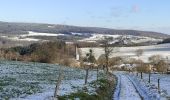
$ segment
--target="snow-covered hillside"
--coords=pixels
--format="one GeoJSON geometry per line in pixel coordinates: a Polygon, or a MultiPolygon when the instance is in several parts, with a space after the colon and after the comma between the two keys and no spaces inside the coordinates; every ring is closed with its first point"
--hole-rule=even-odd
{"type": "Polygon", "coordinates": [[[116,38],[120,37],[120,35],[115,35],[101,34],[92,34],[92,36],[91,37],[80,40],[81,41],[91,42],[95,42],[99,40],[102,40],[109,37],[116,38]]]}
{"type": "Polygon", "coordinates": [[[30,36],[48,36],[55,37],[60,36],[64,36],[64,34],[60,34],[48,33],[42,33],[38,32],[28,31],[28,34],[15,35],[9,36],[3,35],[0,37],[14,41],[41,41],[41,39],[37,39],[30,36]]]}
{"type": "Polygon", "coordinates": [[[40,39],[30,38],[24,37],[26,38],[24,38],[20,36],[0,36],[3,38],[8,39],[14,41],[40,41],[40,39]]]}
{"type": "Polygon", "coordinates": [[[60,34],[48,33],[43,33],[37,32],[29,31],[29,33],[24,35],[20,35],[21,37],[34,36],[58,36],[63,35],[65,34],[60,34]]]}
{"type": "Polygon", "coordinates": [[[153,42],[159,42],[163,40],[161,39],[157,39],[149,37],[140,36],[126,35],[117,35],[103,34],[99,34],[95,33],[94,35],[93,33],[91,37],[80,40],[78,41],[92,42],[96,42],[102,40],[106,39],[104,38],[109,38],[111,40],[110,43],[111,44],[113,44],[117,42],[122,42],[122,44],[125,44],[138,43],[153,42]]]}
{"type": "Polygon", "coordinates": [[[9,35],[2,34],[0,37],[14,41],[43,41],[43,39],[36,38],[39,37],[49,37],[49,41],[50,39],[50,37],[67,36],[67,37],[70,36],[70,37],[75,36],[77,36],[81,39],[77,39],[78,41],[83,42],[96,42],[106,39],[104,38],[109,38],[110,42],[110,44],[118,43],[123,44],[127,44],[140,43],[144,43],[149,42],[156,43],[162,41],[162,39],[157,39],[149,37],[140,36],[126,35],[114,35],[106,34],[90,33],[82,33],[70,32],[69,36],[68,34],[61,33],[55,34],[57,33],[44,33],[31,31],[27,31],[29,32],[25,34],[13,35],[7,36],[9,35]]]}

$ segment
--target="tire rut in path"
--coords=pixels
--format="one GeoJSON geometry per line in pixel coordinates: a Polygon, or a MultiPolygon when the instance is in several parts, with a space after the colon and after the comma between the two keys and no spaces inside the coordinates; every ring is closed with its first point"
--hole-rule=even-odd
{"type": "Polygon", "coordinates": [[[115,94],[114,95],[114,100],[143,100],[143,98],[139,91],[136,87],[134,83],[134,82],[130,79],[131,78],[125,75],[117,75],[118,79],[118,83],[116,89],[117,87],[116,91],[117,90],[115,94]]]}

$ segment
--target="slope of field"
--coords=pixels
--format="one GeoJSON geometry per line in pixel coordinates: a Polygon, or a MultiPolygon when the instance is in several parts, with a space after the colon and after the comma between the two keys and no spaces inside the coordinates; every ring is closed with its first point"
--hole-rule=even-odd
{"type": "MultiPolygon", "coordinates": [[[[21,100],[43,100],[54,95],[55,85],[57,81],[60,72],[63,70],[64,79],[62,81],[61,85],[59,89],[59,95],[69,94],[69,93],[77,91],[77,87],[82,87],[84,83],[85,71],[80,69],[74,69],[58,65],[53,64],[35,63],[12,62],[7,61],[0,61],[0,99],[8,99],[21,100]]],[[[89,76],[89,81],[95,80],[96,78],[93,72],[91,73],[90,71],[89,76]]]]}

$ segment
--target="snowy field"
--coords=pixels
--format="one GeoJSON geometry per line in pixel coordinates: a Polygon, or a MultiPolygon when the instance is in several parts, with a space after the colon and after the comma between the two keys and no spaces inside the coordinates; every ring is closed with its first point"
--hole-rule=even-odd
{"type": "Polygon", "coordinates": [[[122,35],[116,35],[102,34],[92,34],[92,36],[91,37],[80,40],[79,41],[93,42],[95,42],[99,40],[104,40],[106,36],[107,37],[117,38],[121,36],[122,35]]]}
{"type": "Polygon", "coordinates": [[[42,33],[38,32],[28,31],[28,34],[19,35],[13,36],[2,36],[4,35],[0,36],[0,37],[14,41],[42,41],[40,39],[30,38],[28,37],[33,36],[51,36],[55,37],[60,36],[64,36],[64,34],[60,34],[50,33],[42,33]]]}
{"type": "MultiPolygon", "coordinates": [[[[56,84],[58,77],[62,67],[64,78],[59,89],[59,95],[63,95],[78,91],[77,90],[77,87],[83,87],[84,83],[85,71],[80,69],[74,69],[62,66],[52,64],[34,63],[11,62],[7,61],[0,61],[0,100],[2,99],[21,100],[43,100],[48,98],[54,95],[55,84],[56,84]]],[[[96,78],[95,73],[90,71],[89,73],[88,82],[90,82],[97,79],[96,78]]]]}
{"type": "MultiPolygon", "coordinates": [[[[137,57],[135,53],[136,50],[139,49],[143,49],[144,51],[142,56],[140,56],[140,60],[141,58],[142,60],[147,62],[148,61],[148,57],[152,56],[153,55],[161,55],[165,58],[166,58],[170,59],[170,44],[162,44],[158,45],[144,46],[128,47],[115,47],[114,49],[114,53],[113,51],[112,57],[118,57],[116,56],[122,57],[133,58],[137,58],[137,57]]],[[[81,51],[83,56],[87,55],[85,54],[89,52],[89,49],[92,49],[94,52],[95,57],[98,58],[99,58],[100,55],[104,54],[104,49],[102,48],[80,48],[81,51]]]]}
{"type": "Polygon", "coordinates": [[[19,35],[22,37],[35,36],[60,36],[65,34],[61,34],[49,33],[41,33],[37,32],[29,31],[29,34],[23,35],[19,35]]]}

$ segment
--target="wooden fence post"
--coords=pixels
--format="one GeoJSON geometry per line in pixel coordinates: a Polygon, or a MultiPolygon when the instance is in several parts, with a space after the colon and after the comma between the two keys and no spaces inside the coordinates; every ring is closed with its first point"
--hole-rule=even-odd
{"type": "Polygon", "coordinates": [[[160,94],[160,79],[158,77],[158,91],[160,94]]]}
{"type": "Polygon", "coordinates": [[[149,82],[150,84],[150,79],[151,73],[149,71],[149,82]]]}
{"type": "Polygon", "coordinates": [[[97,81],[98,79],[98,74],[99,70],[97,66],[97,81]]]}
{"type": "Polygon", "coordinates": [[[59,87],[63,78],[63,72],[60,72],[56,85],[54,95],[54,100],[58,100],[58,97],[59,87]]]}
{"type": "Polygon", "coordinates": [[[87,84],[88,74],[89,68],[87,68],[86,71],[85,82],[85,86],[87,84]]]}

